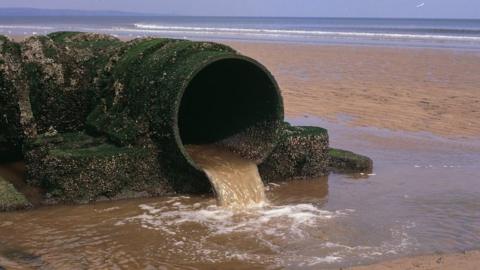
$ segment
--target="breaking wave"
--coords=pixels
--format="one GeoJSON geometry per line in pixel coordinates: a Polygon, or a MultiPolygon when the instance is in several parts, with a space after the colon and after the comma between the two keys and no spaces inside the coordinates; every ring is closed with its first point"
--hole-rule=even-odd
{"type": "Polygon", "coordinates": [[[284,36],[317,37],[333,37],[356,38],[385,39],[427,40],[439,40],[462,41],[480,41],[480,36],[445,35],[423,34],[391,33],[359,32],[343,31],[328,31],[306,30],[269,29],[243,28],[217,27],[174,26],[168,25],[150,24],[136,23],[134,25],[137,30],[142,30],[146,32],[189,34],[200,34],[233,35],[237,34],[259,36],[279,37],[284,36]]]}

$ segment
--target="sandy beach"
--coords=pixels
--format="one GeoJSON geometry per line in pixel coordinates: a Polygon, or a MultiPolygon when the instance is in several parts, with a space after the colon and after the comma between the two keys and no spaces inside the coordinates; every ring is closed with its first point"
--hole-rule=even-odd
{"type": "Polygon", "coordinates": [[[308,114],[330,119],[345,118],[350,120],[351,124],[407,131],[422,131],[453,138],[466,137],[480,137],[480,97],[479,93],[480,81],[480,52],[438,49],[350,46],[248,43],[227,43],[242,53],[257,59],[268,67],[279,81],[284,96],[287,116],[300,116],[308,114]]]}
{"type": "MultiPolygon", "coordinates": [[[[356,127],[371,127],[395,131],[418,132],[451,140],[480,139],[480,51],[443,49],[324,45],[229,42],[224,42],[242,53],[258,60],[270,70],[278,81],[283,93],[287,117],[294,118],[313,116],[335,122],[340,121],[356,127]]],[[[480,262],[480,251],[470,251],[456,254],[438,254],[403,258],[371,265],[351,268],[352,270],[415,269],[478,269],[480,262]]],[[[394,141],[407,148],[412,145],[406,138],[405,141],[394,141]]],[[[375,140],[376,144],[392,145],[392,141],[375,140]]],[[[24,39],[17,36],[16,40],[24,39]]]]}
{"type": "MultiPolygon", "coordinates": [[[[480,67],[480,53],[474,52],[433,49],[337,46],[293,45],[228,43],[243,53],[258,59],[266,65],[278,79],[285,98],[287,116],[296,116],[310,114],[331,119],[347,117],[352,125],[369,126],[404,131],[423,131],[451,138],[478,138],[480,133],[480,76],[477,71],[480,67]]],[[[356,270],[409,269],[477,269],[480,264],[480,252],[475,251],[462,254],[434,255],[399,259],[366,266],[351,268],[356,270]]]]}
{"type": "MultiPolygon", "coordinates": [[[[352,125],[376,127],[399,131],[425,132],[452,139],[480,137],[480,73],[480,52],[436,49],[347,46],[329,46],[286,44],[227,43],[241,52],[259,60],[267,66],[278,80],[284,95],[287,115],[292,117],[306,115],[313,115],[332,120],[345,119],[352,125]]],[[[399,259],[366,266],[350,268],[355,270],[412,269],[478,269],[480,262],[480,252],[474,251],[460,254],[432,255],[399,259]]]]}
{"type": "Polygon", "coordinates": [[[352,270],[402,270],[406,269],[419,270],[454,270],[458,269],[465,270],[477,270],[480,264],[480,251],[473,251],[459,254],[441,255],[436,255],[424,256],[401,259],[365,266],[350,268],[352,270]]]}

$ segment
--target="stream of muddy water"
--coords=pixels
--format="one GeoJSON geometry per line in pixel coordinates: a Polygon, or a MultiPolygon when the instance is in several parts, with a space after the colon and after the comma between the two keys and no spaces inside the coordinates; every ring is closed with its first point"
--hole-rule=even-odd
{"type": "Polygon", "coordinates": [[[217,145],[189,145],[186,148],[189,155],[204,171],[208,177],[213,187],[217,201],[217,205],[239,210],[255,206],[260,206],[266,204],[266,198],[263,183],[259,173],[257,165],[253,162],[243,158],[217,145]]]}
{"type": "Polygon", "coordinates": [[[454,252],[480,248],[480,140],[465,140],[440,138],[427,133],[404,133],[364,127],[352,127],[340,122],[328,122],[309,116],[288,120],[297,125],[318,125],[328,128],[333,146],[352,150],[370,156],[374,161],[374,171],[371,175],[353,174],[347,175],[335,174],[314,179],[293,181],[266,185],[265,189],[268,205],[251,207],[243,211],[217,206],[216,199],[210,196],[201,197],[189,196],[129,200],[83,205],[42,207],[36,210],[0,214],[0,265],[8,269],[277,269],[333,269],[406,256],[439,252],[454,252]]]}

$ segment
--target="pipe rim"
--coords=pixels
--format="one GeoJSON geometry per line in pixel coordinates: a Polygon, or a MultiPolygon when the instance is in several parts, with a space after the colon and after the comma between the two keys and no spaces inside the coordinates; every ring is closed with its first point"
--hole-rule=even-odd
{"type": "MultiPolygon", "coordinates": [[[[284,104],[279,85],[269,70],[264,65],[252,58],[241,55],[226,55],[214,57],[198,66],[195,70],[188,75],[177,95],[176,102],[174,106],[173,130],[175,142],[179,148],[181,153],[188,163],[196,169],[203,172],[202,168],[195,163],[186,150],[180,135],[179,124],[179,112],[183,97],[191,81],[203,70],[208,66],[220,61],[229,59],[246,61],[258,68],[268,77],[274,88],[274,93],[276,94],[277,104],[280,110],[279,111],[278,120],[284,120],[284,104]]],[[[275,149],[272,146],[266,153],[265,158],[275,149]]]]}

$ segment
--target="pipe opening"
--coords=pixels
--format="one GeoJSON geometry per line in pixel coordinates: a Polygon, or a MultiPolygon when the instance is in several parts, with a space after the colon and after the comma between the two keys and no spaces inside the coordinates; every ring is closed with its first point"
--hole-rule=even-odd
{"type": "MultiPolygon", "coordinates": [[[[246,130],[253,129],[260,124],[283,119],[283,110],[281,98],[276,82],[266,69],[252,60],[240,58],[228,58],[215,61],[208,65],[195,75],[186,89],[181,100],[178,117],[178,124],[180,137],[183,144],[208,144],[217,142],[229,137],[240,134],[246,130]]],[[[275,132],[275,127],[269,127],[264,125],[263,130],[258,133],[266,134],[275,132]],[[270,128],[272,130],[264,130],[270,128]]],[[[255,138],[252,143],[264,144],[261,139],[255,138]]],[[[251,136],[252,132],[247,134],[243,136],[251,136]]]]}

